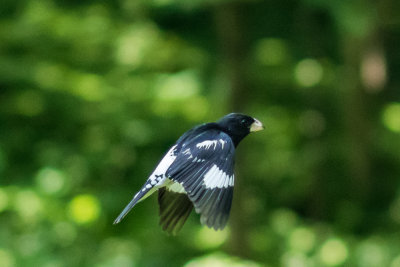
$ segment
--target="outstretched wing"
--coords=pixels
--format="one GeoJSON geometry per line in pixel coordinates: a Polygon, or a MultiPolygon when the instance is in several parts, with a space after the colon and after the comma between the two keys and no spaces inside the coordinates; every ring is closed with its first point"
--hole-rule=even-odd
{"type": "Polygon", "coordinates": [[[164,187],[159,189],[158,193],[158,197],[160,220],[160,224],[164,230],[171,234],[176,235],[182,227],[193,209],[193,205],[186,194],[173,192],[164,187]]]}
{"type": "Polygon", "coordinates": [[[228,219],[232,201],[234,181],[234,159],[235,147],[230,137],[226,134],[220,131],[214,130],[207,130],[182,144],[175,160],[167,170],[166,175],[169,179],[182,185],[190,200],[193,204],[197,213],[201,214],[201,223],[216,230],[224,228],[228,219]]]}

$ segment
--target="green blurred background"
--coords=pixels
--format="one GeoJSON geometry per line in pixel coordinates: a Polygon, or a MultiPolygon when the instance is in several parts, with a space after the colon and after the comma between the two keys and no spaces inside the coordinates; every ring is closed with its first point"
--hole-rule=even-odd
{"type": "Polygon", "coordinates": [[[187,266],[275,266],[296,267],[321,266],[400,267],[400,2],[396,0],[362,1],[291,0],[247,1],[213,0],[117,0],[111,1],[1,0],[0,12],[0,267],[35,266],[51,267],[74,266],[187,266]],[[167,236],[158,225],[158,208],[155,196],[139,204],[121,224],[112,226],[113,220],[143,183],[163,154],[184,131],[201,122],[213,121],[232,111],[244,112],[261,120],[267,127],[265,131],[250,135],[237,150],[235,197],[229,225],[224,231],[215,232],[200,225],[198,215],[193,213],[177,237],[167,236]]]}

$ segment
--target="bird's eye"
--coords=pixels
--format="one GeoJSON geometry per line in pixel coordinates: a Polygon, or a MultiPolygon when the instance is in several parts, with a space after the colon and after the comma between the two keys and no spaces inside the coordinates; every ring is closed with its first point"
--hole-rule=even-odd
{"type": "Polygon", "coordinates": [[[241,122],[241,124],[246,124],[246,119],[242,119],[241,122]]]}

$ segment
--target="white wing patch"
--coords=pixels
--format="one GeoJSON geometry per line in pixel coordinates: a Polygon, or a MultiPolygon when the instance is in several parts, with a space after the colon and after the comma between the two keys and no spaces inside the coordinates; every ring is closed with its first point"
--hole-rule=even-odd
{"type": "Polygon", "coordinates": [[[167,170],[177,157],[174,154],[174,150],[176,147],[176,145],[169,150],[153,172],[150,176],[149,179],[150,180],[152,185],[161,185],[165,182],[166,176],[165,178],[165,174],[167,170]]]}
{"type": "Polygon", "coordinates": [[[225,172],[218,168],[218,166],[214,164],[212,168],[205,174],[204,179],[204,183],[206,187],[207,188],[211,189],[218,188],[227,188],[234,185],[234,175],[228,176],[225,172]]]}
{"type": "Polygon", "coordinates": [[[200,159],[196,157],[195,157],[192,162],[203,162],[206,160],[204,159],[200,159]]]}
{"type": "Polygon", "coordinates": [[[222,139],[218,139],[220,140],[207,140],[197,144],[196,145],[197,148],[203,148],[208,149],[212,147],[215,150],[218,143],[221,143],[222,147],[223,148],[226,141],[222,139]]]}
{"type": "Polygon", "coordinates": [[[223,150],[224,147],[224,143],[225,145],[226,141],[222,139],[219,139],[219,142],[221,143],[222,147],[223,150]]]}

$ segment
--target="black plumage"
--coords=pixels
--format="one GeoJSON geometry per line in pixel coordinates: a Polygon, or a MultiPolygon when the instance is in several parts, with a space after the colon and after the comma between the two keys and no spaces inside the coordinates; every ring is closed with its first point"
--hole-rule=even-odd
{"type": "Polygon", "coordinates": [[[196,127],[184,133],[165,155],[140,191],[136,194],[132,200],[116,219],[114,223],[119,223],[126,214],[138,203],[159,189],[160,223],[163,229],[170,233],[175,234],[180,230],[193,208],[201,215],[200,222],[216,230],[224,228],[228,219],[232,201],[234,181],[234,161],[235,149],[242,139],[251,132],[262,130],[263,126],[258,120],[243,114],[232,113],[225,116],[215,123],[207,123],[196,127]]]}
{"type": "Polygon", "coordinates": [[[160,224],[163,230],[167,231],[168,233],[175,234],[180,230],[193,209],[193,206],[186,194],[181,194],[168,191],[164,188],[160,188],[158,192],[159,213],[160,217],[160,224]]]}

